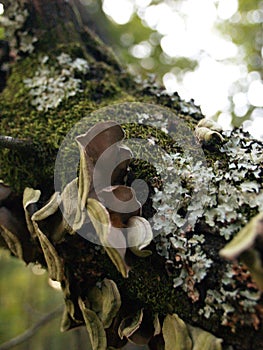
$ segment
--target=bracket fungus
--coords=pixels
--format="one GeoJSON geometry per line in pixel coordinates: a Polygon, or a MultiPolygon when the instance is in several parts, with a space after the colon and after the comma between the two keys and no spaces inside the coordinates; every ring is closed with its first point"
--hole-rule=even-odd
{"type": "MultiPolygon", "coordinates": [[[[50,278],[60,282],[65,296],[65,308],[60,329],[64,331],[85,323],[94,350],[106,349],[107,343],[105,330],[110,327],[121,306],[120,294],[114,281],[106,278],[98,285],[94,285],[86,295],[75,295],[68,279],[66,266],[60,252],[57,247],[71,236],[78,233],[88,240],[91,235],[97,235],[91,241],[100,244],[123,277],[127,279],[130,268],[126,260],[126,256],[128,248],[137,257],[148,256],[152,252],[142,249],[150,244],[153,236],[151,227],[147,220],[141,217],[141,203],[137,200],[135,191],[130,187],[126,186],[124,179],[128,171],[128,166],[133,153],[128,149],[120,144],[125,135],[121,126],[115,122],[109,121],[98,123],[84,134],[76,137],[80,158],[78,176],[67,184],[61,192],[55,192],[43,206],[42,191],[31,188],[25,188],[21,207],[24,217],[25,230],[40,247],[44,257],[50,278]]],[[[19,258],[23,259],[23,248],[17,236],[18,218],[14,217],[4,205],[6,199],[13,193],[9,187],[0,183],[0,200],[3,205],[0,210],[0,231],[11,251],[19,258]]]]}
{"type": "Polygon", "coordinates": [[[88,230],[83,235],[87,238],[92,226],[98,236],[96,242],[103,246],[111,260],[123,277],[128,277],[129,267],[126,261],[126,251],[129,245],[133,246],[130,250],[140,257],[148,256],[151,252],[142,249],[151,243],[152,237],[151,227],[145,218],[140,217],[141,205],[137,199],[135,191],[130,187],[124,185],[124,177],[127,173],[128,165],[132,155],[131,151],[120,144],[124,137],[124,132],[120,125],[115,122],[109,121],[98,123],[82,135],[77,136],[76,140],[79,148],[80,156],[79,176],[66,185],[62,193],[55,192],[44,206],[37,210],[37,205],[32,213],[32,205],[38,203],[41,194],[39,190],[25,188],[23,202],[28,229],[33,238],[38,237],[46,259],[51,278],[59,281],[63,279],[59,259],[51,242],[57,243],[63,240],[66,234],[74,234],[79,231],[88,230]],[[53,271],[55,265],[57,270],[53,271]],[[127,229],[124,233],[122,229],[127,229]]]}

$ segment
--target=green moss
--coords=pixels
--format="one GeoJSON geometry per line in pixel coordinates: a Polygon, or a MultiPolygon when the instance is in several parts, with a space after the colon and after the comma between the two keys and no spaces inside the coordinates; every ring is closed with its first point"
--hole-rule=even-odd
{"type": "MultiPolygon", "coordinates": [[[[37,187],[41,189],[46,188],[53,182],[53,166],[56,153],[63,139],[76,122],[88,115],[94,110],[113,103],[119,103],[130,99],[129,95],[118,84],[118,79],[114,73],[105,65],[100,63],[92,65],[87,75],[81,77],[83,92],[79,92],[74,96],[64,100],[56,109],[45,111],[37,111],[31,104],[32,98],[29,93],[29,89],[24,86],[23,79],[34,77],[34,73],[39,67],[39,57],[34,55],[16,63],[13,68],[7,86],[1,95],[0,106],[1,113],[0,134],[10,136],[21,139],[32,140],[41,150],[42,152],[27,154],[21,152],[1,149],[1,169],[0,178],[11,185],[17,192],[22,192],[25,186],[37,187]],[[94,73],[99,72],[98,76],[94,73]]],[[[76,55],[82,57],[79,45],[73,48],[69,46],[69,51],[71,55],[76,55]]],[[[63,46],[49,55],[51,67],[55,58],[59,51],[66,52],[63,46]]]]}
{"type": "MultiPolygon", "coordinates": [[[[94,111],[110,105],[126,102],[132,102],[159,103],[169,107],[176,112],[182,109],[182,102],[179,97],[171,97],[160,92],[149,93],[149,87],[142,85],[137,85],[127,72],[116,72],[117,66],[108,64],[114,59],[110,52],[104,54],[93,47],[94,41],[90,40],[88,52],[84,49],[82,44],[59,44],[48,52],[50,71],[56,73],[57,57],[62,53],[67,53],[73,59],[80,58],[88,60],[89,69],[86,74],[76,73],[76,78],[81,80],[81,89],[75,95],[63,100],[57,107],[46,111],[38,111],[32,104],[32,95],[30,95],[30,89],[25,86],[24,79],[32,79],[37,71],[41,69],[41,59],[47,54],[34,54],[14,64],[7,86],[1,94],[0,105],[1,114],[0,129],[0,134],[22,139],[30,140],[37,146],[38,152],[31,151],[31,153],[26,155],[21,152],[1,149],[1,163],[0,178],[11,185],[18,192],[22,192],[25,186],[35,187],[52,192],[54,164],[57,152],[64,138],[74,125],[83,118],[88,116],[94,111]],[[96,62],[93,57],[102,59],[106,55],[109,59],[96,62]]],[[[138,137],[147,139],[147,136],[155,134],[153,129],[134,127],[130,124],[126,129],[127,137],[138,137]]],[[[164,133],[158,136],[159,146],[168,151],[173,148],[171,140],[164,133]]],[[[181,115],[192,128],[193,121],[187,114],[192,107],[181,115]]],[[[113,113],[117,112],[121,116],[121,112],[114,110],[113,113]]],[[[110,114],[104,118],[112,118],[110,114]]],[[[91,40],[91,34],[87,33],[91,40]]]]}

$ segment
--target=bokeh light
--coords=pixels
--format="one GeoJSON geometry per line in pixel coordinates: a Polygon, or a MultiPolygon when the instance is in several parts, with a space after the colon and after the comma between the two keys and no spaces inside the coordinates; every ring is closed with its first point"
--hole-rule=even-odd
{"type": "Polygon", "coordinates": [[[229,19],[237,12],[238,8],[238,1],[236,0],[220,0],[218,4],[217,10],[217,14],[220,19],[225,20],[229,19]]]}
{"type": "Polygon", "coordinates": [[[4,7],[3,3],[0,3],[0,14],[1,16],[4,12],[4,7]]]}
{"type": "Polygon", "coordinates": [[[263,48],[262,50],[263,40],[262,33],[251,37],[250,46],[258,48],[259,54],[248,55],[249,62],[243,63],[247,54],[242,46],[233,39],[239,35],[234,26],[230,35],[224,27],[226,23],[240,23],[244,26],[263,22],[263,5],[258,9],[250,9],[248,4],[243,13],[238,0],[204,0],[200,1],[192,0],[177,1],[169,0],[160,1],[142,0],[103,0],[103,11],[116,23],[122,24],[128,23],[135,14],[142,22],[144,26],[151,29],[152,33],[147,40],[137,41],[136,33],[129,31],[123,33],[120,39],[121,44],[138,63],[130,63],[129,68],[132,73],[138,75],[140,71],[138,65],[143,69],[153,72],[155,68],[158,74],[162,74],[161,80],[168,93],[172,94],[176,91],[186,100],[193,98],[197,104],[201,106],[202,111],[208,118],[217,118],[224,128],[230,128],[234,117],[242,121],[250,117],[250,126],[246,125],[247,129],[257,138],[259,134],[254,128],[263,128],[263,115],[259,116],[263,109],[257,110],[257,118],[252,118],[252,113],[254,108],[263,106],[263,89],[262,78],[258,72],[253,72],[249,66],[259,70],[262,66],[263,48]],[[187,65],[187,60],[197,62],[193,67],[187,65]],[[178,67],[178,60],[185,63],[185,68],[178,67]],[[161,65],[166,66],[166,71],[162,70],[161,65]],[[159,62],[156,60],[159,54],[159,62]],[[220,24],[223,29],[219,30],[220,24]]]}
{"type": "Polygon", "coordinates": [[[133,1],[129,0],[104,0],[103,3],[103,11],[114,20],[117,24],[122,25],[128,23],[131,18],[134,12],[134,6],[133,1]]]}

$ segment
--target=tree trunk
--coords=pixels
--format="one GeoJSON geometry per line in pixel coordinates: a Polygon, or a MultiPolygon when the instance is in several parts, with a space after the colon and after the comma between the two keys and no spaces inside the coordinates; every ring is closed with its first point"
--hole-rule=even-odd
{"type": "MultiPolygon", "coordinates": [[[[232,263],[223,259],[218,253],[248,221],[263,209],[262,170],[262,143],[251,139],[240,130],[223,134],[215,123],[196,126],[203,116],[193,102],[182,101],[178,95],[169,96],[151,81],[137,83],[122,67],[112,52],[87,28],[83,26],[75,1],[17,0],[14,4],[5,0],[5,14],[9,19],[6,30],[6,35],[16,59],[11,65],[9,76],[0,100],[1,165],[0,210],[0,245],[25,262],[38,262],[47,267],[52,278],[60,281],[65,295],[65,311],[62,323],[63,330],[86,324],[94,349],[119,348],[127,342],[127,338],[138,344],[149,344],[150,349],[221,349],[219,338],[223,339],[222,349],[263,349],[261,284],[262,271],[253,274],[255,264],[262,264],[262,218],[257,219],[252,238],[245,248],[257,256],[254,264],[243,251],[238,263],[238,253],[233,252],[232,263]],[[60,210],[73,206],[78,207],[78,203],[71,204],[72,198],[65,188],[69,181],[67,176],[54,185],[54,178],[67,171],[68,163],[56,163],[58,152],[68,132],[84,117],[87,129],[83,130],[83,122],[79,133],[73,135],[84,134],[94,123],[104,128],[108,119],[119,123],[110,126],[109,133],[125,131],[127,139],[146,140],[144,154],[120,163],[117,177],[110,185],[120,190],[120,201],[128,193],[135,196],[130,187],[134,179],[142,179],[148,184],[149,194],[141,210],[134,211],[128,218],[99,204],[93,178],[89,184],[87,178],[93,174],[94,157],[82,142],[87,136],[79,138],[80,162],[78,180],[79,192],[82,197],[86,187],[90,197],[84,203],[90,217],[92,209],[101,221],[104,216],[109,229],[115,226],[126,245],[128,240],[124,233],[132,217],[136,217],[139,233],[152,234],[147,224],[154,216],[155,229],[146,249],[132,249],[105,244],[105,240],[112,239],[113,231],[104,235],[104,230],[96,227],[97,221],[80,226],[90,232],[96,231],[99,237],[95,243],[84,234],[73,234],[79,230],[66,225],[60,210]],[[49,199],[58,186],[62,189],[55,199],[62,202],[63,209],[49,199]],[[152,154],[149,143],[162,150],[159,157],[152,154]],[[44,216],[39,210],[45,206],[44,216]],[[161,176],[155,162],[160,166],[161,176]]],[[[110,135],[93,143],[96,152],[102,153],[101,146],[110,135]]],[[[109,147],[122,140],[114,134],[109,147]]],[[[76,141],[69,155],[79,152],[76,141]]],[[[79,164],[69,177],[73,182],[79,164]]],[[[119,145],[117,152],[129,152],[119,145]]],[[[110,153],[110,160],[114,159],[114,153],[110,153]]]]}

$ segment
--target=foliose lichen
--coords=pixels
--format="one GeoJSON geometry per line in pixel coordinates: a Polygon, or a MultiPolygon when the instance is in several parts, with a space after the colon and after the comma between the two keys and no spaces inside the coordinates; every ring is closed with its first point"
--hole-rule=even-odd
{"type": "Polygon", "coordinates": [[[199,314],[208,319],[212,317],[213,314],[217,313],[221,313],[221,324],[230,327],[234,333],[238,324],[247,324],[248,326],[252,326],[256,329],[258,329],[260,323],[260,319],[256,312],[257,305],[261,298],[261,293],[257,288],[255,284],[251,279],[251,275],[247,268],[244,266],[236,264],[227,264],[222,280],[221,286],[217,289],[208,289],[206,295],[205,301],[205,306],[199,310],[199,314]]]}
{"type": "Polygon", "coordinates": [[[29,93],[32,97],[31,104],[39,111],[46,111],[50,109],[57,108],[64,99],[67,99],[83,91],[81,84],[82,84],[81,79],[75,77],[76,73],[86,74],[88,72],[89,68],[88,62],[82,58],[77,58],[73,60],[67,53],[62,53],[57,57],[57,61],[51,67],[48,63],[49,57],[47,56],[42,57],[40,61],[39,68],[37,69],[33,78],[24,79],[25,86],[29,89],[29,93]]]}
{"type": "Polygon", "coordinates": [[[1,19],[1,23],[5,29],[5,37],[9,42],[13,50],[14,54],[20,53],[24,54],[27,53],[31,54],[34,50],[34,45],[38,40],[35,34],[25,29],[25,24],[29,16],[29,12],[21,2],[11,3],[7,8],[4,15],[1,19]]]}
{"type": "MultiPolygon", "coordinates": [[[[218,234],[226,241],[230,240],[244,225],[251,215],[251,210],[257,212],[262,211],[263,203],[263,187],[261,182],[263,158],[261,141],[251,140],[243,131],[235,130],[222,133],[226,141],[219,149],[218,160],[209,165],[178,152],[162,155],[162,162],[156,163],[156,169],[162,180],[163,186],[155,190],[153,197],[153,206],[156,211],[153,218],[154,228],[160,234],[155,239],[156,247],[159,254],[165,257],[170,266],[174,266],[176,273],[174,280],[174,287],[183,289],[194,302],[199,300],[199,284],[209,273],[213,268],[215,262],[209,257],[204,249],[206,238],[205,234],[197,234],[193,231],[202,221],[218,234]],[[228,157],[228,172],[220,166],[220,155],[228,157]]],[[[237,303],[242,312],[251,314],[255,318],[255,307],[261,295],[256,286],[251,282],[251,291],[247,292],[237,284],[236,275],[226,270],[222,283],[218,290],[208,290],[204,301],[205,306],[198,311],[208,319],[217,310],[222,310],[222,324],[234,327],[234,322],[230,320],[237,303]]],[[[232,264],[227,268],[232,270],[232,264]]],[[[257,327],[255,320],[253,326],[257,327]]]]}

